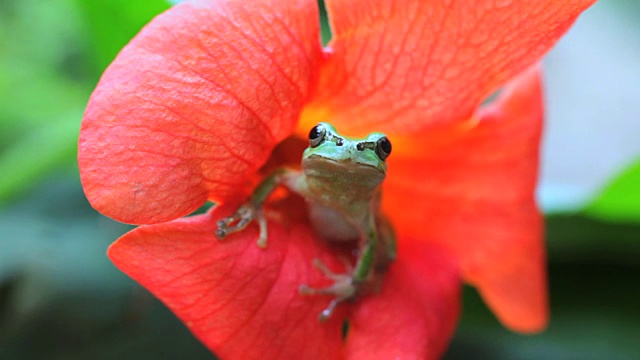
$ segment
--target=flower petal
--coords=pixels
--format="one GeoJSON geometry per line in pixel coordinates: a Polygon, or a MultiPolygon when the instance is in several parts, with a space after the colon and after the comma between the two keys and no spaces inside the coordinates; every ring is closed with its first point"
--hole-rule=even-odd
{"type": "Polygon", "coordinates": [[[446,348],[457,324],[460,306],[460,279],[455,260],[448,254],[435,246],[414,241],[400,242],[399,258],[391,267],[385,278],[381,293],[377,295],[364,298],[354,307],[347,337],[347,359],[438,359],[446,348]]]}
{"type": "Polygon", "coordinates": [[[126,234],[110,247],[108,254],[117,267],[148,289],[172,310],[206,346],[222,358],[237,359],[330,359],[339,357],[342,350],[342,329],[346,308],[341,306],[327,322],[322,323],[316,318],[330,300],[324,296],[301,296],[297,290],[301,284],[321,285],[327,281],[319,271],[311,266],[312,259],[319,258],[332,269],[345,269],[328,250],[310,236],[310,229],[301,225],[293,225],[289,230],[273,221],[269,223],[269,246],[263,250],[256,245],[257,226],[252,226],[221,241],[214,237],[215,221],[230,214],[228,207],[214,210],[208,214],[184,218],[168,223],[142,226],[126,234]]]}
{"type": "Polygon", "coordinates": [[[376,131],[408,133],[432,126],[467,120],[483,99],[509,79],[535,62],[549,49],[568,28],[582,11],[596,0],[577,0],[499,1],[491,0],[469,1],[380,0],[374,1],[352,0],[343,1],[327,0],[327,7],[334,34],[327,63],[324,65],[313,101],[305,110],[303,129],[321,119],[329,119],[344,132],[376,131]]]}
{"type": "Polygon", "coordinates": [[[236,194],[250,176],[266,161],[272,148],[293,130],[320,56],[317,6],[315,0],[261,1],[202,0],[181,3],[154,19],[122,51],[103,75],[87,106],[81,129],[78,158],[81,178],[88,199],[95,208],[107,216],[127,223],[155,223],[173,219],[192,212],[209,199],[220,202],[236,194]]]}
{"type": "Polygon", "coordinates": [[[392,219],[400,236],[421,237],[440,244],[449,249],[460,259],[463,278],[477,287],[487,303],[505,325],[514,330],[525,332],[539,331],[547,325],[548,313],[545,262],[542,234],[542,221],[534,200],[538,163],[538,151],[543,111],[540,77],[538,68],[532,68],[518,77],[504,90],[497,100],[479,111],[472,127],[462,127],[444,132],[426,133],[409,140],[394,139],[394,153],[389,160],[389,176],[385,184],[383,206],[386,212],[392,219]]]}

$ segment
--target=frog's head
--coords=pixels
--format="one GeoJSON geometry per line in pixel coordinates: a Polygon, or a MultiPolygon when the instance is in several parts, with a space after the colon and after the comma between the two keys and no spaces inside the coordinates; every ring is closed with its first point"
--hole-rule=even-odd
{"type": "Polygon", "coordinates": [[[320,177],[329,177],[336,181],[346,181],[374,187],[381,183],[386,174],[387,168],[386,160],[392,151],[391,143],[383,133],[373,132],[364,138],[350,138],[339,134],[333,126],[327,123],[320,123],[309,131],[309,146],[304,152],[302,162],[303,170],[307,176],[320,177]]]}

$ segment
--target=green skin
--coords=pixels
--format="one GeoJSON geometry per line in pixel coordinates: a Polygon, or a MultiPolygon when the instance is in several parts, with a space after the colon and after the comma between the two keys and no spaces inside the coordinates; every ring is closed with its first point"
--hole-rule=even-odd
{"type": "Polygon", "coordinates": [[[318,294],[334,296],[328,307],[319,315],[321,321],[331,316],[337,304],[355,297],[361,293],[365,284],[374,282],[377,275],[381,274],[396,256],[394,234],[389,223],[380,212],[380,186],[386,175],[387,165],[375,150],[378,140],[386,136],[376,131],[361,139],[341,136],[331,124],[321,123],[324,132],[323,141],[319,143],[310,142],[310,146],[304,151],[302,159],[302,171],[283,168],[276,171],[262,181],[254,191],[247,203],[241,206],[235,214],[218,222],[217,237],[221,239],[231,233],[241,231],[253,220],[257,220],[260,226],[259,247],[266,247],[267,235],[267,223],[262,212],[262,205],[271,192],[279,185],[283,185],[304,197],[308,205],[309,217],[317,235],[331,242],[358,241],[359,254],[354,268],[345,274],[334,274],[317,259],[313,262],[334,284],[325,288],[312,288],[306,285],[300,287],[301,294],[309,295],[318,294]]]}

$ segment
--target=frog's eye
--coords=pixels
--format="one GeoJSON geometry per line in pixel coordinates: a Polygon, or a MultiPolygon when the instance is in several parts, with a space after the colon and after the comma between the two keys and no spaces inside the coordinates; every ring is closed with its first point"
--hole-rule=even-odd
{"type": "Polygon", "coordinates": [[[312,128],[309,133],[309,141],[311,148],[316,147],[322,143],[324,141],[326,133],[326,129],[323,126],[319,124],[312,128]]]}
{"type": "Polygon", "coordinates": [[[390,141],[389,141],[387,137],[383,137],[379,139],[378,139],[376,143],[375,151],[378,157],[383,161],[387,159],[390,154],[392,150],[392,146],[390,141]]]}

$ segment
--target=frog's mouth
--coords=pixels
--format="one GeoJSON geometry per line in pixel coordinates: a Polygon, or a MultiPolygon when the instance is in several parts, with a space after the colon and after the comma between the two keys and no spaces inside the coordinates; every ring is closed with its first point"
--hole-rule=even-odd
{"type": "Polygon", "coordinates": [[[386,173],[386,169],[379,167],[363,163],[355,162],[349,159],[343,160],[339,160],[331,159],[316,155],[311,155],[303,161],[302,165],[305,175],[318,181],[324,181],[337,187],[342,187],[351,188],[358,187],[375,188],[384,180],[386,173]]]}

